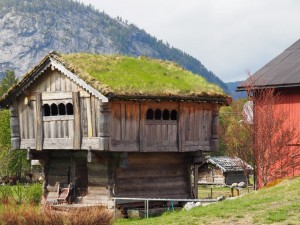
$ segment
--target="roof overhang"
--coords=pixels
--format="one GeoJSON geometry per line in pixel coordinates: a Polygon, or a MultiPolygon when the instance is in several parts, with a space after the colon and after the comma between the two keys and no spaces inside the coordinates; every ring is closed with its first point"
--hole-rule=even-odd
{"type": "Polygon", "coordinates": [[[48,54],[40,63],[29,72],[16,84],[11,88],[8,91],[0,100],[0,108],[5,108],[11,104],[11,102],[27,89],[28,87],[48,69],[50,68],[53,70],[57,69],[58,70],[86,91],[102,101],[103,102],[108,102],[108,98],[81,79],[76,75],[69,70],[63,65],[48,54]]]}

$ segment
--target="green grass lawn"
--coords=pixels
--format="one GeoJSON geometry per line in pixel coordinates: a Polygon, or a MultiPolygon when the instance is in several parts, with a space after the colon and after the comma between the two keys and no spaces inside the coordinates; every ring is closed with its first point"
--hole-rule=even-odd
{"type": "Polygon", "coordinates": [[[117,220],[115,224],[184,224],[242,224],[299,224],[300,218],[300,178],[286,180],[276,186],[260,190],[237,198],[232,200],[227,200],[217,203],[202,207],[195,208],[189,211],[181,211],[164,214],[163,216],[154,218],[136,220],[122,219],[117,220]]]}

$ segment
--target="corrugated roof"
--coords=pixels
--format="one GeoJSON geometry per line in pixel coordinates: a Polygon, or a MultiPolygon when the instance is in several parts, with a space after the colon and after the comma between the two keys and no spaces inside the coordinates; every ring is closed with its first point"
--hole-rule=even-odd
{"type": "Polygon", "coordinates": [[[237,90],[244,90],[248,87],[252,88],[275,87],[287,87],[300,86],[300,39],[289,47],[283,52],[273,59],[260,69],[244,82],[237,87],[237,90]]]}
{"type": "Polygon", "coordinates": [[[249,165],[249,164],[237,157],[219,156],[215,156],[217,157],[209,157],[207,158],[207,162],[209,162],[215,165],[220,168],[223,172],[242,171],[245,169],[250,171],[254,169],[249,165]]]}

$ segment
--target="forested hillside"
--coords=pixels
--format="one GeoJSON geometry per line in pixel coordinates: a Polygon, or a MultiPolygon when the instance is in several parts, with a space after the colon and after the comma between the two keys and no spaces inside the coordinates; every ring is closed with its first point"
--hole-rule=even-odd
{"type": "Polygon", "coordinates": [[[78,52],[83,52],[113,54],[115,53],[136,56],[143,55],[156,58],[173,61],[185,68],[195,73],[204,76],[208,81],[216,83],[225,89],[227,89],[225,84],[213,73],[205,68],[200,61],[189,55],[179,50],[148,34],[143,30],[128,22],[120,18],[113,19],[103,12],[99,12],[91,6],[86,6],[78,2],[70,0],[0,0],[0,76],[4,74],[6,70],[11,69],[15,70],[17,76],[21,76],[33,66],[44,56],[52,50],[63,53],[78,52]]]}

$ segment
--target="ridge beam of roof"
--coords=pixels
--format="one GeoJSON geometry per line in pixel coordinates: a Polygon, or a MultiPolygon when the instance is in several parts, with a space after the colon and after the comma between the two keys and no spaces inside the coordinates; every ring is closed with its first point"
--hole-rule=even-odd
{"type": "Polygon", "coordinates": [[[51,65],[55,68],[61,72],[77,84],[79,85],[85,90],[99,99],[103,102],[108,102],[108,98],[95,89],[93,88],[88,84],[73,73],[67,69],[60,63],[51,57],[50,56],[51,65]]]}

